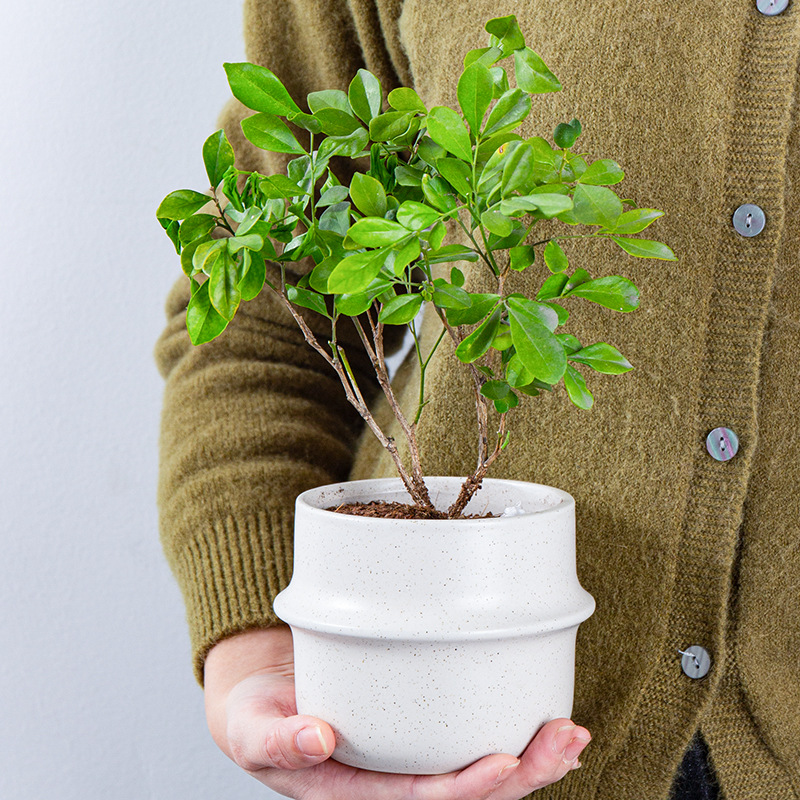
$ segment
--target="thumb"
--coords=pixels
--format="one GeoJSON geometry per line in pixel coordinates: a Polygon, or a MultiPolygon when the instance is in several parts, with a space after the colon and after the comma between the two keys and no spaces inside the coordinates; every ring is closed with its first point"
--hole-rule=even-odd
{"type": "MultiPolygon", "coordinates": [[[[335,736],[330,726],[321,720],[307,715],[292,714],[275,686],[259,686],[252,685],[238,687],[245,691],[234,690],[228,700],[227,727],[227,743],[230,757],[245,770],[252,772],[268,768],[295,770],[305,768],[326,760],[335,748],[335,736]]],[[[295,711],[291,697],[291,711],[295,711]]]]}

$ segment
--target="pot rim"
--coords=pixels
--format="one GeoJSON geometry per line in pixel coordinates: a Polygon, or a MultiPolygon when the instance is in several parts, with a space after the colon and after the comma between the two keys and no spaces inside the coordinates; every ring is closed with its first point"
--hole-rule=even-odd
{"type": "MultiPolygon", "coordinates": [[[[485,478],[480,492],[490,493],[493,487],[518,488],[527,493],[534,489],[546,490],[546,494],[560,498],[558,503],[516,515],[491,517],[442,519],[413,519],[370,517],[327,510],[322,505],[328,506],[333,504],[332,496],[322,501],[320,495],[339,492],[344,494],[340,499],[344,502],[358,502],[367,497],[366,502],[380,498],[379,494],[405,493],[401,478],[392,477],[338,482],[316,487],[303,492],[295,498],[297,507],[302,506],[305,514],[346,517],[348,525],[363,524],[408,524],[455,523],[468,526],[518,524],[521,519],[534,517],[539,518],[567,513],[575,507],[574,498],[564,490],[544,484],[499,478],[485,478]],[[358,492],[356,487],[363,487],[364,492],[358,492]]],[[[458,476],[428,476],[424,479],[430,490],[436,483],[457,481],[459,485],[466,479],[458,476]]]]}

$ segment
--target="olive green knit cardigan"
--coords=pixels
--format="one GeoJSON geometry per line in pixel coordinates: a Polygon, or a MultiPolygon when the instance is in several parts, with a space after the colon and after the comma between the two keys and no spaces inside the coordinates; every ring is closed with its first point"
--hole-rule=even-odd
{"type": "MultiPolygon", "coordinates": [[[[618,161],[626,172],[622,195],[667,212],[650,230],[678,253],[679,262],[633,259],[605,240],[563,242],[571,263],[596,273],[629,275],[642,290],[641,309],[627,316],[587,306],[578,337],[617,345],[637,368],[625,378],[590,376],[599,400],[589,413],[571,407],[563,390],[532,399],[516,413],[513,443],[493,475],[557,485],[577,498],[579,577],[597,601],[597,612],[579,629],[574,719],[594,732],[581,769],[536,794],[537,799],[665,800],[684,749],[699,726],[727,800],[787,800],[800,797],[800,389],[800,282],[795,272],[800,251],[800,131],[797,81],[800,50],[800,3],[773,17],[760,14],[754,0],[591,0],[555,3],[550,0],[281,0],[246,0],[247,57],[276,71],[298,102],[317,88],[345,88],[359,67],[378,75],[385,89],[413,85],[427,105],[452,104],[465,50],[485,45],[484,22],[514,12],[530,45],[562,81],[564,91],[538,96],[523,135],[551,136],[555,124],[576,117],[583,123],[582,152],[618,161]],[[705,436],[718,425],[737,432],[741,449],[731,461],[716,462],[704,448],[705,436]],[[745,239],[731,226],[732,213],[741,203],[757,203],[767,215],[763,233],[745,239]],[[679,651],[695,643],[710,651],[712,662],[707,678],[693,681],[681,672],[679,651]]],[[[207,650],[221,638],[248,627],[276,624],[270,602],[291,578],[292,500],[304,489],[344,478],[392,475],[391,465],[345,404],[334,380],[282,312],[266,296],[248,304],[220,340],[193,350],[184,329],[187,287],[181,282],[168,300],[169,324],[156,349],[166,381],[159,502],[164,549],[185,597],[199,679],[207,650]]],[[[467,380],[439,357],[426,379],[432,399],[418,428],[427,474],[463,474],[474,464],[473,407],[467,380]]],[[[244,147],[237,122],[246,111],[233,103],[223,117],[230,138],[244,147]]],[[[280,164],[249,150],[241,166],[275,170],[280,164]]],[[[414,386],[411,364],[397,378],[400,395],[414,386]]]]}

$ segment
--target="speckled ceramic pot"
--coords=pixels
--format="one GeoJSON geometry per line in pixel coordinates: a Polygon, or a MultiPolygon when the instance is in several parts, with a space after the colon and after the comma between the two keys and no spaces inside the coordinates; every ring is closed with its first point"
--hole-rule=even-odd
{"type": "MultiPolygon", "coordinates": [[[[290,586],[275,599],[275,613],[293,628],[298,712],[325,719],[337,734],[334,758],[349,765],[385,772],[435,774],[460,769],[487,754],[498,752],[520,754],[545,721],[572,714],[575,639],[578,625],[594,612],[594,599],[577,583],[575,549],[574,500],[556,488],[522,482],[488,479],[466,511],[499,514],[518,503],[528,513],[508,517],[454,521],[408,521],[349,516],[323,510],[347,501],[409,500],[398,479],[353,482],[317,488],[299,495],[296,507],[294,571],[290,586]]],[[[436,507],[445,508],[455,498],[461,482],[456,478],[428,478],[427,482],[436,507]]]]}

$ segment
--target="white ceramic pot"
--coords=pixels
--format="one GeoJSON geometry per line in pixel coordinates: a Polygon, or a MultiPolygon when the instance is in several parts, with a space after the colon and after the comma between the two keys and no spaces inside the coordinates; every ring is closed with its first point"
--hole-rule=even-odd
{"type": "MultiPolygon", "coordinates": [[[[323,510],[344,502],[409,499],[398,479],[357,481],[318,488],[299,495],[296,506],[293,578],[274,603],[275,613],[293,628],[298,713],[313,715],[330,723],[336,735],[335,759],[346,764],[383,772],[435,774],[459,769],[492,752],[521,754],[538,729],[548,720],[572,715],[575,639],[578,625],[594,612],[594,600],[576,580],[574,498],[559,489],[530,483],[487,479],[466,513],[498,513],[519,503],[527,514],[475,520],[415,521],[359,517],[323,510]]],[[[435,506],[445,509],[458,493],[460,478],[426,478],[435,506]]]]}

